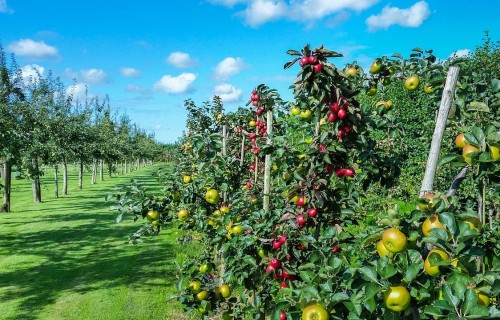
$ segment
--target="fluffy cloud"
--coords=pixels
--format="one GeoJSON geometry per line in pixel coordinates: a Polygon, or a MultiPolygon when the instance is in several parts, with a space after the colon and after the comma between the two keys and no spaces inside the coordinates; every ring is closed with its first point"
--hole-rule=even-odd
{"type": "Polygon", "coordinates": [[[191,58],[188,53],[178,52],[172,52],[166,59],[167,63],[177,68],[187,68],[192,67],[196,65],[196,61],[191,58]]]}
{"type": "Polygon", "coordinates": [[[270,21],[276,20],[285,16],[286,16],[288,9],[287,5],[283,1],[265,0],[255,0],[250,3],[245,10],[241,13],[244,17],[247,24],[254,27],[258,26],[270,21]]]}
{"type": "MultiPolygon", "coordinates": [[[[247,24],[254,27],[264,24],[270,21],[277,20],[283,18],[294,21],[309,22],[313,22],[318,20],[346,10],[361,11],[366,9],[372,6],[380,0],[318,0],[290,0],[288,1],[282,0],[211,0],[212,3],[224,5],[228,7],[232,7],[236,4],[241,3],[246,3],[245,9],[236,14],[242,16],[247,24]]],[[[344,19],[348,16],[344,13],[340,18],[344,19]]]]}
{"type": "Polygon", "coordinates": [[[192,83],[196,80],[196,75],[192,73],[183,73],[177,76],[165,75],[158,81],[154,85],[154,90],[159,91],[176,94],[177,93],[183,93],[188,92],[192,90],[192,83]]]}
{"type": "Polygon", "coordinates": [[[366,19],[366,23],[370,31],[375,31],[379,29],[386,29],[393,25],[399,25],[405,27],[417,27],[421,25],[425,19],[429,18],[430,12],[428,5],[425,1],[419,1],[412,6],[406,9],[401,9],[396,7],[386,6],[379,15],[372,15],[366,19]]]}
{"type": "Polygon", "coordinates": [[[58,57],[58,51],[55,47],[48,45],[43,41],[37,42],[30,39],[22,39],[8,45],[8,49],[17,55],[33,59],[42,59],[54,57],[58,57]]]}
{"type": "Polygon", "coordinates": [[[227,57],[218,64],[215,69],[213,75],[216,81],[224,81],[233,75],[239,73],[244,67],[245,69],[245,64],[241,58],[227,57]]]}
{"type": "Polygon", "coordinates": [[[137,69],[128,67],[125,67],[120,69],[120,72],[123,77],[130,78],[138,78],[141,76],[139,71],[137,69]]]}
{"type": "Polygon", "coordinates": [[[40,77],[44,75],[43,74],[45,70],[45,68],[39,65],[35,64],[30,64],[32,65],[27,65],[21,68],[21,75],[25,83],[30,83],[28,82],[33,81],[37,82],[40,77]]]}
{"type": "MultiPolygon", "coordinates": [[[[66,89],[66,93],[68,96],[72,96],[74,104],[77,101],[83,102],[86,98],[86,95],[88,95],[88,87],[86,84],[82,83],[76,83],[66,89]]],[[[92,98],[89,96],[87,96],[88,99],[92,98]]]]}
{"type": "Polygon", "coordinates": [[[80,75],[83,81],[89,84],[103,84],[107,82],[108,82],[108,77],[106,73],[101,69],[97,69],[93,68],[92,69],[80,70],[80,75]]]}
{"type": "Polygon", "coordinates": [[[239,101],[241,97],[242,91],[241,89],[238,89],[231,85],[226,83],[215,86],[214,95],[215,95],[219,96],[222,100],[224,102],[234,102],[239,101]]]}
{"type": "Polygon", "coordinates": [[[6,1],[7,0],[0,0],[0,13],[6,13],[10,14],[14,12],[12,9],[8,8],[6,1]]]}

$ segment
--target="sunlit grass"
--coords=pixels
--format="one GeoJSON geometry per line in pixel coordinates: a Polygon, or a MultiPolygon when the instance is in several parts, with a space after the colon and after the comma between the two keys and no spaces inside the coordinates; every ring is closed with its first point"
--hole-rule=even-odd
{"type": "Polygon", "coordinates": [[[159,193],[160,188],[151,174],[160,166],[156,165],[121,176],[114,176],[91,186],[89,176],[85,176],[83,191],[77,189],[76,170],[71,168],[69,195],[55,199],[52,171],[42,178],[42,204],[33,204],[30,181],[24,180],[14,180],[14,190],[12,196],[12,213],[0,214],[0,319],[12,320],[27,319],[79,319],[186,319],[181,310],[181,305],[174,301],[166,302],[167,298],[176,292],[175,262],[178,257],[182,259],[193,250],[188,246],[179,246],[175,241],[176,229],[163,230],[159,236],[145,238],[143,243],[135,245],[127,243],[128,236],[139,228],[142,221],[134,222],[130,219],[124,219],[119,225],[114,222],[115,213],[108,209],[110,204],[104,202],[104,196],[117,185],[127,183],[132,177],[145,182],[153,193],[159,193]]]}

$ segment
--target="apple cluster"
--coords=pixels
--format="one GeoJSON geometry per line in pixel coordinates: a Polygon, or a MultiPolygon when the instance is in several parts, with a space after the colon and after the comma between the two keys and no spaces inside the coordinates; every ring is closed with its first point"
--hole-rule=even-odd
{"type": "Polygon", "coordinates": [[[305,56],[301,57],[299,61],[299,65],[303,68],[304,68],[309,65],[313,67],[312,68],[315,74],[316,73],[320,72],[323,70],[323,66],[320,62],[318,56],[313,54],[314,55],[305,56]]]}
{"type": "Polygon", "coordinates": [[[252,101],[252,105],[256,107],[259,105],[259,101],[261,100],[261,97],[256,90],[253,90],[250,99],[252,101]]]}
{"type": "MultiPolygon", "coordinates": [[[[345,97],[341,97],[339,100],[331,102],[329,106],[328,122],[333,123],[337,121],[341,121],[347,118],[348,114],[348,106],[350,106],[350,103],[345,97]]],[[[338,139],[341,140],[344,138],[347,133],[351,132],[351,128],[347,123],[345,125],[339,128],[337,134],[338,139]]]]}

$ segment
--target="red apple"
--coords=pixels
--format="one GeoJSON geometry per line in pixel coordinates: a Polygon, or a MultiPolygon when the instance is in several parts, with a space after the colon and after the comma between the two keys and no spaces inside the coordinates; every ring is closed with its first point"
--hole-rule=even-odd
{"type": "Polygon", "coordinates": [[[350,177],[354,176],[355,172],[355,170],[353,168],[349,167],[348,168],[344,168],[344,172],[345,176],[350,177]]]}
{"type": "Polygon", "coordinates": [[[298,223],[299,228],[302,228],[306,223],[306,221],[303,215],[301,215],[296,218],[297,225],[298,223]]]}
{"type": "Polygon", "coordinates": [[[332,113],[331,112],[328,116],[328,121],[331,122],[335,122],[337,118],[336,114],[332,113]]]}
{"type": "Polygon", "coordinates": [[[305,205],[306,201],[305,197],[303,196],[299,196],[297,200],[297,204],[299,207],[303,207],[305,205]]]}
{"type": "Polygon", "coordinates": [[[289,286],[285,283],[287,282],[282,281],[284,282],[281,282],[280,289],[283,289],[288,287],[289,286]]]}
{"type": "Polygon", "coordinates": [[[266,273],[270,273],[274,271],[275,270],[274,267],[273,267],[270,265],[269,264],[266,268],[266,273]]]}
{"type": "Polygon", "coordinates": [[[318,64],[319,60],[317,55],[312,55],[308,57],[308,63],[312,65],[314,65],[318,64]]]}
{"type": "Polygon", "coordinates": [[[319,64],[314,65],[313,67],[313,71],[316,73],[321,72],[323,69],[323,65],[318,63],[319,64]]]}
{"type": "Polygon", "coordinates": [[[317,214],[317,209],[315,208],[310,208],[307,212],[308,216],[311,217],[315,217],[317,214]]]}
{"type": "Polygon", "coordinates": [[[277,268],[279,268],[281,264],[279,260],[275,258],[272,258],[270,261],[269,265],[276,269],[277,268]]]}
{"type": "Polygon", "coordinates": [[[309,64],[309,58],[307,56],[303,56],[299,61],[299,65],[302,67],[308,64],[309,64]]]}
{"type": "Polygon", "coordinates": [[[344,109],[340,109],[337,114],[337,117],[342,120],[342,119],[346,118],[347,114],[347,111],[344,109]]]}
{"type": "Polygon", "coordinates": [[[339,110],[340,110],[338,101],[335,101],[331,103],[330,102],[329,109],[332,113],[337,114],[339,110]]]}

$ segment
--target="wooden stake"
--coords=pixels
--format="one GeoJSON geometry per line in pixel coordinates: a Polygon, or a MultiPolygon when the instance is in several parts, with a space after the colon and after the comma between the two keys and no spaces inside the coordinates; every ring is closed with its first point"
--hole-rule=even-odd
{"type": "Polygon", "coordinates": [[[459,72],[459,68],[453,65],[449,70],[442,96],[438,115],[427,162],[426,169],[420,191],[420,196],[421,196],[428,192],[432,192],[434,179],[438,161],[440,148],[449,112],[454,96],[457,81],[459,72]]]}
{"type": "MultiPolygon", "coordinates": [[[[269,213],[270,209],[270,196],[271,174],[271,155],[267,153],[265,157],[264,176],[264,191],[263,208],[266,213],[269,213]]],[[[266,144],[271,146],[272,142],[269,135],[272,134],[273,128],[273,114],[270,109],[267,113],[267,139],[266,144]]]]}

